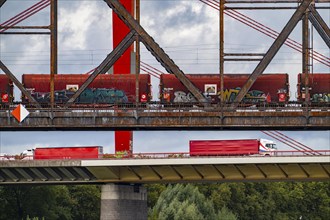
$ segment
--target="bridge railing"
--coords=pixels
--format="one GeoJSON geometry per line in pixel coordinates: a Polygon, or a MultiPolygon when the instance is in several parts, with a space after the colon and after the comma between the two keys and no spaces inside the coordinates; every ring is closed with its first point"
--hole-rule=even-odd
{"type": "Polygon", "coordinates": [[[40,104],[42,108],[37,108],[31,103],[18,103],[0,103],[0,111],[11,111],[15,109],[18,104],[22,104],[31,112],[37,111],[42,112],[60,112],[75,111],[79,110],[84,111],[93,111],[95,112],[107,110],[117,112],[115,111],[135,110],[139,112],[211,112],[309,112],[330,111],[330,103],[311,103],[309,104],[297,102],[281,103],[240,103],[234,108],[232,103],[226,103],[222,104],[218,103],[212,103],[205,106],[200,103],[163,103],[159,102],[141,103],[128,103],[106,104],[74,104],[66,108],[64,103],[56,103],[52,109],[48,103],[42,103],[40,104]]]}

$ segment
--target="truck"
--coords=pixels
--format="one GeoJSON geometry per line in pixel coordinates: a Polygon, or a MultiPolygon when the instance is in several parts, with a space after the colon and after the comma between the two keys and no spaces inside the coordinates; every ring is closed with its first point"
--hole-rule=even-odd
{"type": "Polygon", "coordinates": [[[229,156],[250,155],[258,155],[269,156],[274,155],[277,150],[276,145],[273,141],[264,139],[241,139],[239,140],[191,140],[189,144],[190,152],[189,150],[190,156],[229,156]]]}
{"type": "Polygon", "coordinates": [[[103,147],[101,146],[83,146],[81,147],[53,147],[41,148],[29,149],[24,151],[21,156],[23,160],[39,160],[48,159],[46,160],[53,159],[99,159],[103,157],[103,147]]]}

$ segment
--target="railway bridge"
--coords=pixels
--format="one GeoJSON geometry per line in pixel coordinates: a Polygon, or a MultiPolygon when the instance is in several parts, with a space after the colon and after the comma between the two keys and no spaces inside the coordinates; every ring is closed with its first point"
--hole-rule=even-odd
{"type": "MultiPolygon", "coordinates": [[[[200,0],[204,3],[219,11],[219,60],[220,90],[222,95],[224,87],[224,67],[226,61],[255,61],[259,62],[239,92],[234,102],[228,105],[223,102],[212,106],[184,73],[140,24],[138,9],[135,17],[117,0],[103,0],[114,11],[129,29],[127,33],[114,49],[90,75],[75,93],[63,106],[57,105],[54,99],[55,76],[58,72],[57,47],[57,0],[44,0],[42,7],[51,6],[50,26],[17,26],[13,25],[1,26],[1,34],[23,35],[40,34],[50,36],[50,102],[43,108],[6,65],[0,59],[0,68],[29,101],[25,106],[29,114],[23,121],[16,121],[11,112],[18,106],[14,103],[0,105],[0,131],[60,130],[176,130],[180,129],[213,130],[247,130],[251,129],[274,130],[330,130],[330,111],[327,105],[312,105],[309,99],[309,88],[304,91],[305,99],[303,103],[278,105],[255,105],[246,106],[241,102],[259,76],[263,73],[283,44],[291,46],[302,53],[302,73],[306,75],[303,80],[307,89],[312,60],[318,57],[309,47],[308,25],[310,21],[329,48],[330,42],[330,33],[329,28],[318,12],[318,3],[329,3],[329,0],[320,0],[252,1],[248,0],[236,1],[212,1],[200,0]],[[138,75],[140,71],[139,43],[142,42],[150,53],[157,59],[167,72],[173,74],[199,102],[189,105],[174,105],[166,106],[162,103],[136,104],[128,106],[122,105],[118,106],[110,105],[105,108],[98,106],[76,106],[74,102],[98,75],[106,73],[135,41],[136,43],[136,61],[135,74],[138,75]],[[278,2],[296,4],[289,7],[282,6],[277,9],[294,9],[294,13],[281,32],[265,31],[275,39],[266,53],[224,53],[224,15],[235,16],[235,10],[243,9],[268,10],[277,8],[268,6],[262,7],[227,7],[232,4],[274,3],[278,2]],[[287,41],[290,34],[301,19],[303,26],[303,43],[297,47],[293,41],[287,41]],[[9,29],[15,29],[24,31],[5,32],[9,29]],[[31,29],[41,29],[44,31],[25,31],[31,29]]],[[[298,155],[270,157],[237,157],[191,158],[180,155],[179,158],[149,158],[89,160],[31,161],[0,161],[0,185],[41,184],[115,184],[123,184],[155,182],[207,182],[238,181],[291,181],[295,180],[328,181],[330,176],[329,153],[319,155],[309,156],[298,155]]],[[[146,198],[144,188],[126,185],[104,185],[102,189],[102,204],[101,219],[112,219],[107,215],[112,211],[121,214],[122,220],[127,212],[136,217],[135,213],[144,212],[146,198]],[[134,201],[134,209],[128,210],[126,201],[134,201]]],[[[328,58],[321,57],[318,62],[329,66],[328,58]]],[[[0,8],[8,1],[0,0],[0,8]]],[[[145,212],[141,219],[146,219],[145,212]]],[[[138,0],[135,7],[139,8],[138,0]]]]}

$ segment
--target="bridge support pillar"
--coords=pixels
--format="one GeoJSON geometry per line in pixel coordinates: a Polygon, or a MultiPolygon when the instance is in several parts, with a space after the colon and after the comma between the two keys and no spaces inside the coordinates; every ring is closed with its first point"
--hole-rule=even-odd
{"type": "Polygon", "coordinates": [[[139,185],[129,185],[111,184],[107,184],[102,186],[101,199],[101,220],[129,220],[133,219],[138,220],[147,220],[147,191],[143,186],[139,185]]]}

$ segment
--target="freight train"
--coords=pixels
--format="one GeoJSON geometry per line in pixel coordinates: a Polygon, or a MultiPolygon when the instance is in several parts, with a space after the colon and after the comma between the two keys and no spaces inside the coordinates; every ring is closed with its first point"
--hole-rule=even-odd
{"type": "MultiPolygon", "coordinates": [[[[136,79],[134,74],[104,74],[96,77],[95,79],[81,95],[77,98],[76,103],[93,104],[136,103],[136,79]]],[[[261,74],[243,100],[246,103],[286,103],[290,100],[289,83],[289,78],[288,74],[261,74]]],[[[163,74],[160,79],[159,90],[159,101],[163,103],[169,103],[196,102],[196,100],[179,80],[173,74],[163,74]]],[[[88,74],[57,74],[54,79],[55,89],[55,103],[64,103],[79,89],[89,76],[88,74]]],[[[50,75],[46,74],[23,74],[22,79],[22,83],[26,89],[39,103],[49,103],[50,97],[50,75]]],[[[199,89],[210,102],[214,103],[218,103],[221,97],[220,86],[220,78],[219,74],[186,74],[187,78],[199,89]]],[[[312,103],[330,103],[330,74],[316,74],[309,74],[309,96],[312,103]]],[[[224,85],[223,100],[229,103],[234,101],[241,88],[247,80],[249,76],[248,74],[224,74],[224,85]]],[[[145,103],[151,102],[152,100],[150,75],[146,74],[139,74],[139,101],[145,103]]],[[[0,103],[9,103],[13,101],[13,84],[6,75],[0,74],[0,92],[1,98],[0,103]]],[[[306,89],[304,74],[298,74],[298,82],[296,95],[298,103],[306,100],[305,93],[306,89]]],[[[22,102],[28,102],[26,97],[22,95],[22,102]]]]}

